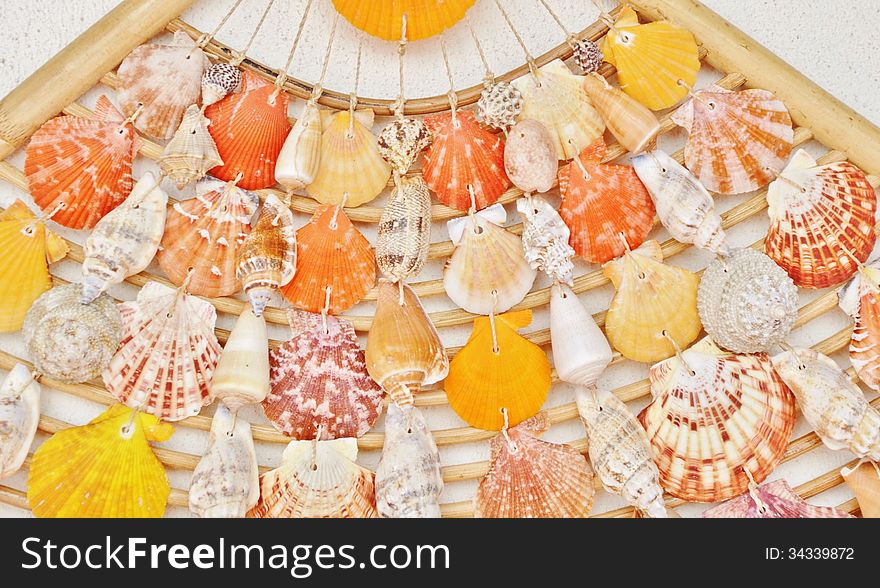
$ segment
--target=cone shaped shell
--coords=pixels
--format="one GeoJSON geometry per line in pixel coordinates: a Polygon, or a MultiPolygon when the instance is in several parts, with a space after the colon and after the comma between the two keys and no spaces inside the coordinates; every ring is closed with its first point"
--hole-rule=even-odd
{"type": "Polygon", "coordinates": [[[591,386],[595,384],[602,372],[611,361],[613,356],[609,343],[595,321],[572,290],[568,286],[556,284],[551,288],[550,309],[550,325],[551,343],[554,365],[560,380],[581,386],[591,386]]]}
{"type": "Polygon", "coordinates": [[[880,390],[880,327],[880,275],[876,263],[863,268],[840,293],[840,307],[851,316],[854,322],[849,348],[850,361],[861,381],[874,390],[880,390]]]}
{"type": "Polygon", "coordinates": [[[320,166],[322,130],[321,115],[315,103],[308,101],[300,117],[296,122],[288,135],[278,156],[275,171],[275,180],[288,190],[301,190],[313,182],[320,166]]]}
{"type": "Polygon", "coordinates": [[[243,310],[230,334],[210,382],[210,396],[217,398],[235,414],[241,406],[261,402],[269,392],[269,372],[268,334],[265,320],[261,317],[256,317],[250,309],[243,310]]]}
{"type": "Polygon", "coordinates": [[[533,269],[541,270],[554,280],[570,286],[573,282],[574,265],[571,259],[575,254],[574,249],[569,245],[570,231],[555,209],[543,198],[533,196],[517,199],[517,210],[523,219],[522,243],[526,260],[533,269]]]}
{"type": "Polygon", "coordinates": [[[86,425],[65,429],[55,434],[36,450],[30,469],[27,494],[28,503],[35,516],[42,518],[158,518],[163,516],[170,489],[164,468],[148,443],[166,441],[174,433],[171,425],[161,423],[153,416],[137,413],[122,405],[116,404],[86,425]]]}
{"type": "Polygon", "coordinates": [[[552,188],[555,182],[558,167],[554,139],[545,126],[536,120],[524,119],[515,125],[508,133],[504,151],[505,170],[512,183],[525,192],[546,192],[552,188]]]}
{"type": "Polygon", "coordinates": [[[401,23],[403,15],[407,16],[406,36],[409,41],[413,41],[431,37],[450,27],[463,18],[467,10],[474,4],[475,0],[380,0],[367,3],[357,0],[332,0],[336,10],[341,14],[355,27],[384,40],[398,40],[401,35],[401,23]]]}
{"type": "Polygon", "coordinates": [[[162,173],[174,181],[178,189],[182,189],[187,185],[204,177],[209,170],[223,163],[213,139],[208,129],[211,121],[204,116],[198,106],[192,105],[185,111],[183,120],[171,140],[166,146],[157,162],[162,173]]]}
{"type": "Polygon", "coordinates": [[[646,107],[619,89],[609,84],[604,77],[595,72],[584,77],[583,87],[591,102],[602,117],[611,133],[626,150],[634,154],[644,151],[658,135],[660,131],[660,124],[656,116],[646,107]]]}
{"type": "Polygon", "coordinates": [[[880,473],[874,463],[865,462],[859,464],[854,468],[843,473],[844,479],[857,498],[862,518],[880,518],[880,473]]]}
{"type": "Polygon", "coordinates": [[[749,492],[706,511],[701,515],[705,518],[851,518],[851,515],[833,507],[824,507],[811,505],[800,498],[791,488],[786,481],[780,479],[764,484],[753,489],[749,492]]]}
{"type": "Polygon", "coordinates": [[[24,462],[36,432],[40,417],[40,386],[34,379],[30,370],[22,364],[15,364],[0,385],[0,480],[17,472],[24,462]]]}
{"type": "Polygon", "coordinates": [[[429,190],[421,176],[416,175],[411,177],[401,177],[384,208],[377,229],[376,260],[381,271],[387,276],[396,281],[417,275],[423,267],[428,255],[431,232],[431,202],[429,190]]]}

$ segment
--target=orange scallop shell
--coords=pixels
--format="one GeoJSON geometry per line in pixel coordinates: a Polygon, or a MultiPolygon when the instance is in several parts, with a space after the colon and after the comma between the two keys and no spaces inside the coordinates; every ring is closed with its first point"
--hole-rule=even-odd
{"type": "Polygon", "coordinates": [[[133,157],[140,145],[140,140],[131,124],[123,124],[124,118],[105,95],[96,104],[93,117],[87,118],[64,115],[50,120],[34,133],[27,147],[24,171],[28,181],[28,186],[36,204],[45,212],[55,212],[52,218],[55,222],[74,229],[89,229],[94,227],[98,220],[123,201],[129,194],[133,186],[131,173],[133,157]]]}
{"type": "Polygon", "coordinates": [[[589,176],[585,177],[580,167],[574,162],[562,167],[559,172],[559,189],[563,199],[559,208],[559,214],[571,231],[570,244],[578,255],[593,263],[604,263],[623,254],[625,248],[619,234],[623,233],[630,248],[638,248],[654,226],[655,209],[649,193],[631,166],[601,163],[607,148],[602,136],[580,153],[579,158],[589,176]]]}
{"type": "Polygon", "coordinates": [[[222,180],[232,181],[240,172],[244,175],[237,185],[246,189],[260,189],[269,187],[275,184],[274,174],[277,158],[292,127],[288,119],[288,98],[286,93],[281,91],[271,104],[270,97],[274,90],[274,86],[245,69],[240,93],[229,93],[225,98],[207,108],[204,114],[212,121],[208,129],[214,140],[224,164],[210,170],[210,174],[222,180]]]}
{"type": "Polygon", "coordinates": [[[423,176],[428,186],[443,204],[461,210],[468,210],[472,204],[468,184],[473,187],[477,210],[495,203],[510,185],[504,166],[504,142],[500,136],[484,130],[476,120],[473,111],[458,111],[454,121],[450,112],[429,117],[424,120],[433,137],[433,142],[424,154],[423,176]]]}
{"type": "Polygon", "coordinates": [[[329,314],[342,313],[360,301],[374,285],[376,280],[376,265],[374,253],[369,242],[351,222],[343,210],[337,206],[321,205],[309,222],[297,231],[296,236],[298,250],[296,271],[292,280],[281,288],[283,296],[295,306],[312,312],[320,312],[324,308],[327,287],[331,287],[329,314]]]}

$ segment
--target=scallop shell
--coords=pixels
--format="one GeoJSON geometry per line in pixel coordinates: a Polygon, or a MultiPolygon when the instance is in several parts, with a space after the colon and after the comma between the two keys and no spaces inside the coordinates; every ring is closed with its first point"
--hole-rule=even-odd
{"type": "Polygon", "coordinates": [[[382,410],[383,391],[370,377],[366,369],[364,355],[359,346],[353,326],[346,320],[332,316],[323,316],[291,308],[287,314],[293,337],[270,353],[270,393],[262,402],[267,417],[278,430],[288,436],[301,440],[317,439],[322,440],[362,436],[373,426],[382,410]]]}
{"type": "Polygon", "coordinates": [[[298,250],[296,270],[293,279],[281,289],[284,297],[296,307],[318,313],[324,308],[327,296],[326,288],[331,290],[328,312],[332,314],[340,314],[361,300],[376,282],[375,256],[369,242],[350,221],[342,208],[325,205],[319,207],[309,222],[295,232],[298,250]]]}
{"type": "Polygon", "coordinates": [[[42,125],[32,136],[27,147],[24,172],[28,180],[28,188],[36,203],[44,212],[51,213],[55,222],[74,229],[90,229],[103,216],[126,198],[132,189],[133,183],[131,174],[132,160],[141,142],[133,128],[112,105],[106,96],[100,96],[91,117],[59,116],[42,125]]]}
{"type": "Polygon", "coordinates": [[[165,420],[176,421],[198,414],[202,407],[213,400],[209,385],[220,355],[221,348],[214,333],[217,312],[210,303],[185,293],[185,288],[174,290],[156,282],[148,282],[139,292],[136,301],[120,303],[119,307],[124,327],[124,335],[115,354],[102,375],[105,386],[119,401],[165,420]]]}
{"type": "Polygon", "coordinates": [[[837,365],[832,359],[812,349],[793,349],[772,357],[773,366],[779,375],[791,389],[806,420],[826,446],[833,450],[848,449],[858,457],[880,462],[880,412],[867,402],[862,391],[837,365]]]}
{"type": "Polygon", "coordinates": [[[380,154],[392,167],[395,172],[402,175],[407,173],[421,152],[431,144],[432,136],[423,120],[417,119],[400,117],[393,120],[384,127],[378,138],[378,146],[380,154]]]}
{"type": "Polygon", "coordinates": [[[645,431],[623,402],[610,392],[592,387],[576,389],[576,402],[578,411],[587,434],[590,462],[605,489],[610,493],[619,495],[640,512],[651,518],[666,518],[670,516],[665,505],[657,467],[653,460],[651,447],[645,431]]]}
{"type": "Polygon", "coordinates": [[[92,302],[84,305],[79,302],[82,290],[79,283],[53,287],[38,298],[27,313],[23,326],[24,342],[37,372],[68,384],[75,384],[94,379],[109,364],[122,335],[122,325],[120,315],[113,300],[104,293],[92,302]]]}
{"type": "Polygon", "coordinates": [[[102,218],[89,235],[84,246],[84,259],[82,263],[83,285],[82,303],[89,303],[113,285],[121,283],[128,277],[136,274],[147,268],[155,256],[164,232],[168,197],[151,173],[146,172],[137,183],[128,198],[121,204],[102,218]]]}
{"type": "Polygon", "coordinates": [[[605,60],[616,67],[620,86],[628,94],[652,110],[659,110],[670,107],[687,95],[687,88],[695,85],[700,65],[697,44],[690,32],[667,21],[656,21],[639,25],[638,17],[632,8],[624,7],[619,13],[615,23],[605,39],[601,48],[605,60]]]}
{"type": "Polygon", "coordinates": [[[378,513],[385,518],[439,518],[441,514],[439,500],[443,487],[439,452],[426,422],[420,410],[413,406],[400,407],[391,402],[385,420],[385,438],[381,458],[376,471],[376,496],[378,513]]]}
{"type": "Polygon", "coordinates": [[[243,406],[260,402],[269,394],[269,374],[268,329],[264,318],[255,316],[251,309],[244,309],[236,321],[235,326],[230,334],[210,382],[210,395],[219,400],[234,413],[243,406]]]}
{"type": "Polygon", "coordinates": [[[238,184],[242,188],[250,190],[267,188],[273,185],[277,158],[291,129],[287,114],[288,106],[288,95],[284,92],[279,93],[276,100],[270,100],[275,87],[249,71],[244,71],[240,93],[230,95],[206,108],[205,115],[212,121],[209,130],[224,164],[210,170],[211,175],[223,181],[232,181],[241,173],[242,177],[238,184]]]}
{"type": "Polygon", "coordinates": [[[558,167],[554,139],[544,125],[536,120],[524,119],[516,124],[508,133],[504,151],[505,170],[512,183],[524,192],[547,192],[555,185],[558,167]]]}
{"type": "Polygon", "coordinates": [[[613,356],[609,343],[591,315],[587,311],[579,299],[568,286],[557,283],[551,287],[550,304],[550,327],[551,343],[554,366],[560,380],[581,386],[593,386],[601,374],[612,360],[613,356]]]}
{"type": "MultiPolygon", "coordinates": [[[[526,259],[521,238],[488,219],[483,212],[448,222],[452,225],[465,223],[457,239],[454,235],[454,228],[450,232],[455,248],[444,269],[443,285],[448,296],[457,305],[468,312],[485,315],[504,312],[523,300],[533,285],[537,272],[526,259]]],[[[492,205],[498,207],[499,214],[503,209],[501,205],[492,205]]]]}
{"type": "Polygon", "coordinates": [[[880,390],[880,354],[878,354],[880,339],[880,270],[876,261],[870,265],[861,267],[859,272],[839,293],[839,305],[854,321],[853,330],[849,346],[849,355],[851,363],[861,381],[874,390],[880,390]]]}
{"type": "Polygon", "coordinates": [[[571,259],[576,253],[569,243],[570,233],[568,228],[554,208],[545,200],[536,196],[517,199],[517,209],[523,220],[522,241],[526,260],[533,269],[544,271],[551,279],[572,286],[574,265],[571,259]]]}
{"type": "Polygon", "coordinates": [[[375,477],[373,473],[354,462],[357,456],[357,443],[355,439],[346,438],[329,441],[290,441],[283,454],[281,466],[260,476],[260,497],[255,507],[248,512],[248,518],[378,518],[375,503],[375,477]]]}
{"type": "Polygon", "coordinates": [[[320,203],[356,207],[369,202],[376,198],[385,188],[391,175],[391,167],[380,155],[377,139],[370,130],[375,119],[372,109],[357,110],[353,117],[349,111],[330,112],[321,111],[323,130],[319,168],[313,182],[306,186],[307,193],[320,203]]]}
{"type": "Polygon", "coordinates": [[[585,518],[591,510],[594,496],[593,473],[587,460],[570,446],[541,440],[536,437],[550,428],[549,419],[544,413],[540,413],[507,432],[507,437],[498,434],[491,442],[491,460],[489,470],[479,483],[475,499],[475,518],[585,518]]]}
{"type": "Polygon", "coordinates": [[[302,190],[314,181],[321,163],[322,127],[320,111],[314,102],[308,101],[285,141],[277,159],[275,170],[275,180],[289,191],[302,190]]]}
{"type": "Polygon", "coordinates": [[[842,475],[847,484],[856,496],[863,518],[880,518],[880,471],[877,464],[873,462],[861,462],[853,468],[848,468],[843,471],[842,475]]]}
{"type": "Polygon", "coordinates": [[[514,426],[535,415],[544,403],[551,385],[550,366],[545,353],[541,348],[518,334],[517,330],[530,324],[532,317],[530,309],[488,317],[477,317],[474,322],[474,328],[465,346],[451,361],[445,387],[449,404],[462,419],[474,427],[486,430],[501,430],[505,421],[501,409],[506,410],[510,426],[514,426]]]}
{"type": "Polygon", "coordinates": [[[39,447],[35,453],[28,478],[27,501],[34,515],[41,518],[159,518],[163,516],[170,491],[170,487],[164,468],[148,443],[166,441],[173,433],[173,426],[158,421],[155,417],[137,412],[117,403],[87,424],[63,430],[55,434],[39,447]]]}
{"type": "Polygon", "coordinates": [[[433,137],[433,141],[424,154],[423,175],[428,186],[443,204],[461,210],[467,210],[473,205],[469,187],[473,189],[475,208],[479,210],[496,202],[511,184],[504,170],[504,142],[500,135],[491,133],[481,128],[472,111],[459,111],[454,114],[444,113],[428,117],[424,120],[433,137]]]}
{"type": "Polygon", "coordinates": [[[196,184],[196,198],[175,202],[168,214],[163,238],[157,256],[158,264],[171,282],[179,286],[189,277],[188,291],[197,296],[215,297],[232,295],[243,287],[236,276],[236,256],[251,228],[250,221],[259,203],[257,196],[231,183],[224,182],[208,177],[196,184]]]}
{"type": "Polygon", "coordinates": [[[715,259],[703,272],[698,292],[698,308],[701,320],[706,331],[719,346],[737,353],[751,353],[768,350],[786,338],[795,323],[798,311],[798,292],[792,281],[785,272],[764,254],[750,248],[732,250],[728,257],[715,259]]]}
{"type": "Polygon", "coordinates": [[[341,14],[355,27],[384,40],[398,40],[401,35],[401,24],[403,16],[407,16],[406,37],[410,42],[431,37],[452,26],[464,17],[467,10],[474,4],[476,0],[373,0],[367,4],[360,0],[332,0],[336,10],[341,14]]]}
{"type": "Polygon", "coordinates": [[[365,355],[367,369],[370,375],[388,394],[393,401],[400,405],[412,404],[414,395],[422,386],[435,383],[446,377],[449,369],[449,360],[444,346],[437,331],[413,290],[401,281],[396,284],[380,278],[375,312],[367,340],[365,355]]]}
{"type": "Polygon", "coordinates": [[[750,492],[705,511],[702,516],[708,518],[853,518],[848,514],[836,508],[811,505],[800,498],[792,489],[785,480],[780,479],[750,488],[750,492]]]}
{"type": "Polygon", "coordinates": [[[46,228],[45,222],[34,215],[23,201],[17,200],[0,214],[0,333],[20,330],[28,310],[37,298],[53,286],[48,265],[65,257],[69,249],[63,238],[46,228]]]}
{"type": "Polygon", "coordinates": [[[401,280],[417,275],[422,269],[427,258],[430,244],[431,228],[431,200],[429,191],[421,175],[396,178],[396,186],[384,208],[377,229],[376,260],[381,271],[394,281],[401,280]]]}
{"type": "Polygon", "coordinates": [[[183,121],[171,140],[165,147],[160,157],[156,160],[163,175],[167,176],[174,181],[179,190],[205,176],[209,170],[224,163],[220,156],[215,143],[208,129],[211,122],[196,105],[191,105],[184,113],[183,121]]]}
{"type": "Polygon", "coordinates": [[[798,287],[822,288],[838,284],[854,274],[859,265],[867,261],[876,240],[874,224],[877,207],[877,197],[865,174],[850,162],[842,162],[820,165],[804,150],[798,150],[778,179],[771,183],[767,194],[769,215],[771,222],[765,242],[765,252],[790,275],[798,287]]]}
{"type": "Polygon", "coordinates": [[[592,263],[604,263],[622,255],[625,250],[624,241],[620,238],[621,232],[629,247],[639,247],[653,228],[655,211],[650,195],[631,166],[601,163],[606,151],[605,141],[601,137],[578,155],[578,160],[559,168],[559,188],[562,199],[559,209],[559,214],[571,231],[570,243],[576,253],[592,263]]]}
{"type": "Polygon", "coordinates": [[[505,130],[513,126],[523,107],[523,96],[519,89],[509,82],[492,80],[483,89],[478,100],[475,113],[476,120],[482,123],[500,130],[505,130]]]}
{"type": "Polygon", "coordinates": [[[213,418],[206,451],[194,469],[189,492],[189,508],[195,514],[204,518],[242,518],[256,503],[259,497],[259,475],[250,423],[243,419],[237,419],[231,411],[222,405],[217,407],[213,418]]]}
{"type": "Polygon", "coordinates": [[[226,62],[218,62],[211,65],[207,68],[202,76],[201,82],[202,104],[206,107],[219,101],[231,93],[240,91],[243,79],[242,71],[238,67],[226,62]]]}
{"type": "Polygon", "coordinates": [[[584,77],[583,87],[591,102],[605,122],[609,131],[627,151],[637,154],[645,150],[656,138],[660,131],[660,123],[652,111],[616,87],[610,85],[604,77],[596,73],[592,73],[584,77]]]}
{"type": "Polygon", "coordinates": [[[695,91],[692,97],[672,114],[671,119],[674,123],[685,128],[689,135],[685,150],[685,164],[710,191],[725,194],[737,194],[757,190],[776,178],[783,168],[792,150],[794,135],[791,117],[783,102],[769,91],[757,89],[731,91],[712,84],[709,88],[695,91]]]}
{"type": "Polygon", "coordinates": [[[632,158],[633,167],[650,194],[655,206],[658,218],[673,238],[683,243],[692,243],[697,247],[725,256],[729,251],[720,215],[715,210],[714,200],[702,184],[685,168],[663,151],[655,150],[632,158]]]}
{"type": "Polygon", "coordinates": [[[543,124],[553,137],[558,159],[570,159],[577,155],[579,150],[592,143],[601,136],[605,129],[605,125],[582,88],[582,76],[575,76],[561,60],[556,59],[539,68],[536,78],[530,75],[525,75],[512,82],[523,94],[523,107],[518,120],[533,119],[543,124]]]}
{"type": "Polygon", "coordinates": [[[30,370],[22,364],[17,363],[9,372],[0,386],[0,479],[11,476],[20,469],[26,458],[35,435],[40,417],[40,386],[35,380],[30,370]]]}
{"type": "Polygon", "coordinates": [[[241,282],[256,316],[261,316],[271,297],[272,293],[290,282],[295,273],[297,253],[296,235],[293,213],[273,194],[269,194],[265,199],[259,213],[258,220],[237,251],[236,279],[241,282]]]}
{"type": "Polygon", "coordinates": [[[758,482],[763,481],[782,460],[796,419],[795,399],[785,384],[774,371],[766,354],[738,355],[721,350],[708,337],[680,354],[651,367],[650,377],[653,400],[638,416],[650,440],[661,476],[661,484],[670,494],[688,501],[715,502],[736,496],[748,490],[750,477],[745,470],[758,482]]]}
{"type": "Polygon", "coordinates": [[[122,110],[126,116],[132,116],[141,107],[141,111],[134,121],[134,127],[150,137],[162,140],[170,139],[180,124],[186,108],[199,102],[202,77],[211,62],[194,41],[184,30],[175,32],[169,44],[150,42],[136,47],[122,62],[117,70],[118,82],[117,92],[122,110]]]}
{"type": "Polygon", "coordinates": [[[684,269],[663,264],[661,248],[656,241],[650,240],[634,251],[628,251],[620,258],[603,265],[603,272],[613,283],[616,291],[606,316],[605,331],[611,345],[624,356],[635,361],[652,362],[668,358],[674,354],[674,348],[664,335],[665,331],[681,348],[686,348],[701,332],[701,324],[697,309],[697,294],[699,279],[697,275],[684,269]]]}

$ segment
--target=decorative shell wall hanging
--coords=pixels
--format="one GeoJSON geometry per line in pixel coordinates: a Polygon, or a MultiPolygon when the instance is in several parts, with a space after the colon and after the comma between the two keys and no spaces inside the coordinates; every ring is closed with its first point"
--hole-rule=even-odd
{"type": "Polygon", "coordinates": [[[179,190],[190,184],[203,178],[208,171],[224,163],[220,156],[215,143],[208,129],[211,122],[199,107],[193,104],[185,111],[182,122],[172,138],[165,147],[157,162],[162,173],[173,180],[179,190]]]}
{"type": "Polygon", "coordinates": [[[542,271],[553,280],[570,286],[573,282],[574,265],[571,258],[575,255],[575,251],[569,244],[570,231],[557,212],[547,201],[540,197],[531,196],[518,199],[516,206],[523,221],[522,241],[525,257],[531,268],[542,271]]]}
{"type": "Polygon", "coordinates": [[[870,265],[860,267],[857,273],[839,293],[839,307],[853,319],[854,325],[849,347],[849,355],[852,365],[861,381],[873,390],[880,390],[880,349],[877,345],[880,340],[880,270],[876,261],[870,265]]]}
{"type": "Polygon", "coordinates": [[[612,360],[613,356],[609,343],[595,321],[572,290],[564,284],[556,283],[551,287],[550,298],[550,330],[552,354],[555,369],[560,380],[581,386],[594,386],[600,375],[612,360]]]}
{"type": "Polygon", "coordinates": [[[836,508],[811,505],[799,497],[791,488],[786,481],[780,479],[750,488],[748,493],[730,500],[704,512],[702,516],[706,518],[805,518],[809,519],[824,518],[853,518],[848,514],[836,508]]]}
{"type": "Polygon", "coordinates": [[[264,317],[258,317],[249,309],[244,309],[238,318],[233,329],[228,338],[209,384],[211,396],[217,399],[235,413],[243,406],[260,402],[269,394],[269,373],[268,329],[264,317]]]}
{"type": "Polygon", "coordinates": [[[8,373],[0,386],[0,480],[10,476],[19,470],[26,459],[37,429],[40,417],[40,385],[35,381],[33,373],[22,364],[17,363],[8,373]]]}
{"type": "Polygon", "coordinates": [[[423,178],[419,175],[401,177],[396,175],[394,189],[384,208],[377,228],[376,261],[381,271],[393,281],[404,280],[420,273],[428,256],[431,233],[431,203],[430,194],[423,178]]]}

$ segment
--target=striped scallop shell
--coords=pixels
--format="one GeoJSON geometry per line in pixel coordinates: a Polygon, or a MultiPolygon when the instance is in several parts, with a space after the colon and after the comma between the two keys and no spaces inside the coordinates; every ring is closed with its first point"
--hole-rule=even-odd
{"type": "Polygon", "coordinates": [[[880,270],[876,261],[868,266],[864,266],[839,293],[839,305],[854,321],[853,330],[849,346],[849,355],[852,365],[862,382],[874,390],[880,390],[880,270]]]}
{"type": "Polygon", "coordinates": [[[763,481],[782,460],[796,419],[795,400],[787,386],[775,372],[766,354],[738,355],[721,350],[708,337],[680,354],[651,367],[650,376],[653,401],[638,415],[652,446],[661,477],[661,485],[672,495],[688,501],[714,502],[731,498],[747,491],[750,479],[746,468],[757,482],[763,481]]]}
{"type": "Polygon", "coordinates": [[[427,259],[430,244],[432,217],[430,193],[421,175],[396,178],[396,185],[384,208],[377,228],[376,259],[379,268],[386,276],[395,280],[404,280],[420,273],[427,259]]]}
{"type": "Polygon", "coordinates": [[[797,286],[808,288],[823,288],[841,283],[855,273],[859,265],[867,261],[876,240],[874,228],[877,205],[877,197],[864,172],[849,162],[842,162],[820,165],[804,150],[799,150],[768,190],[768,212],[771,222],[765,243],[765,252],[791,276],[797,286]]]}
{"type": "Polygon", "coordinates": [[[20,363],[16,363],[8,373],[0,385],[0,480],[13,475],[20,469],[27,457],[36,432],[40,418],[40,403],[41,389],[30,369],[20,363]]]}
{"type": "Polygon", "coordinates": [[[702,514],[703,518],[804,518],[808,519],[825,518],[853,518],[850,514],[833,507],[814,506],[806,502],[797,495],[785,480],[779,479],[751,488],[748,493],[730,500],[706,511],[702,514]]]}
{"type": "Polygon", "coordinates": [[[541,440],[536,437],[550,428],[549,419],[544,413],[540,413],[506,432],[509,440],[500,434],[491,441],[491,460],[488,473],[480,480],[475,499],[475,518],[583,518],[588,516],[594,499],[593,473],[587,460],[571,446],[541,440]]]}
{"type": "Polygon", "coordinates": [[[210,169],[223,164],[215,143],[208,129],[211,122],[196,105],[191,105],[186,111],[180,126],[164,149],[161,156],[156,160],[162,173],[174,181],[179,190],[191,183],[202,179],[210,169]]]}

